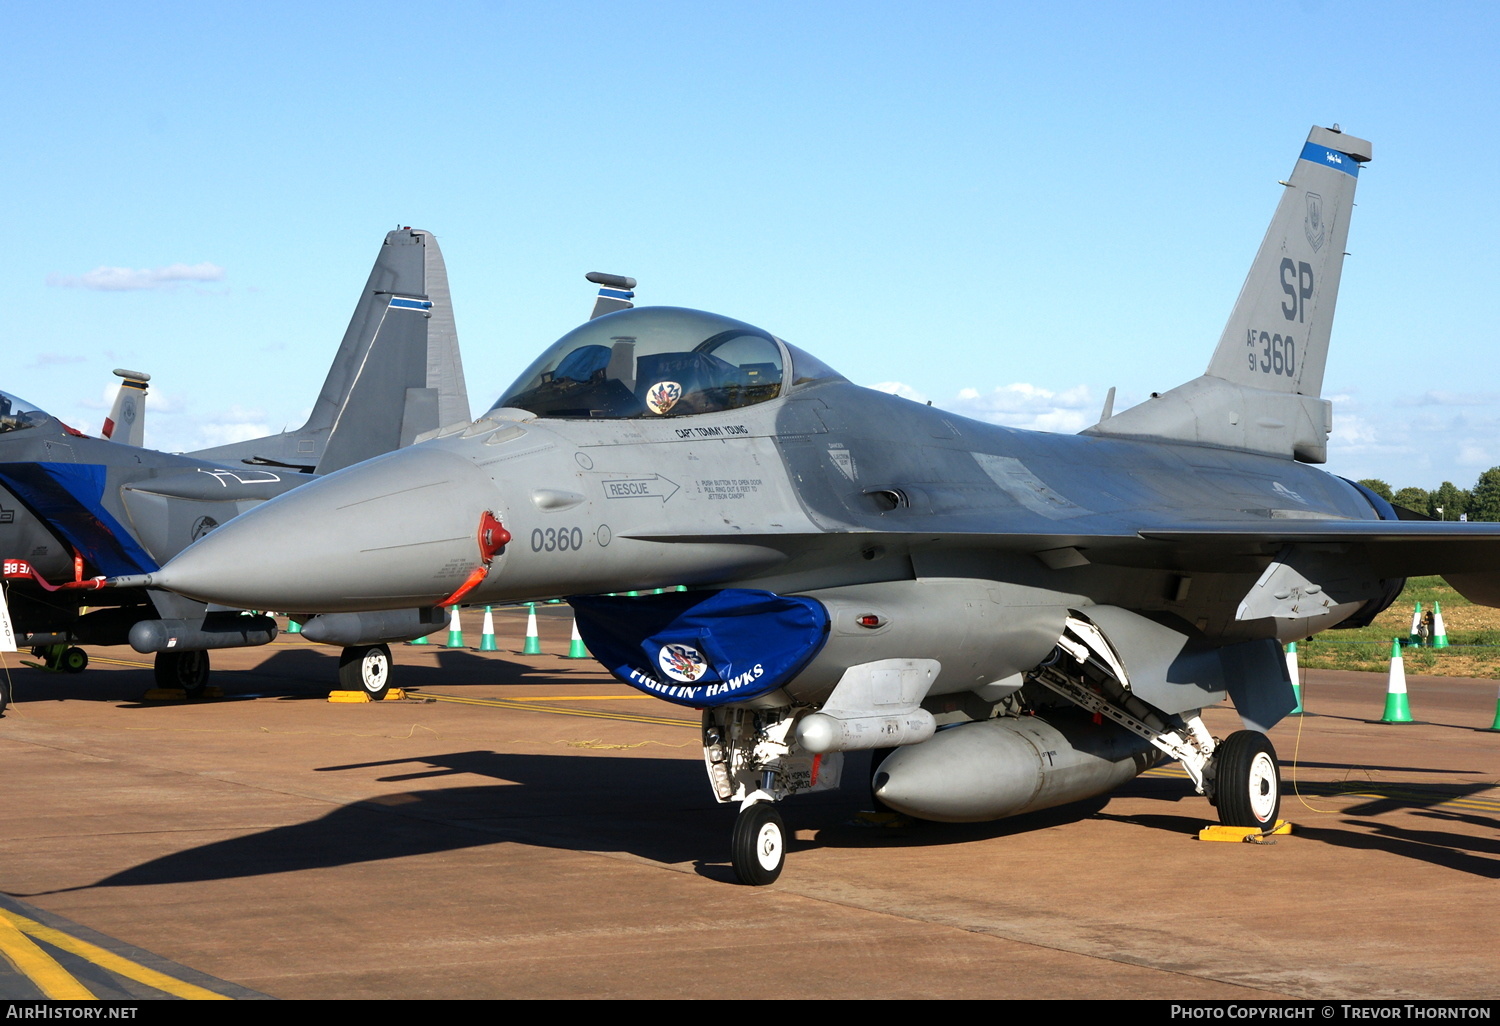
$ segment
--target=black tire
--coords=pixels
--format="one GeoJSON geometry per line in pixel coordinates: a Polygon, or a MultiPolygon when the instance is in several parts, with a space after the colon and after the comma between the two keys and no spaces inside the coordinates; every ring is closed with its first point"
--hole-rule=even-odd
{"type": "Polygon", "coordinates": [[[339,673],[340,684],[343,689],[363,692],[373,701],[383,700],[391,688],[391,652],[386,644],[370,646],[356,646],[344,648],[340,656],[339,673]]]}
{"type": "Polygon", "coordinates": [[[77,647],[69,647],[62,654],[59,660],[59,665],[62,670],[71,674],[81,673],[87,666],[89,661],[87,651],[77,647]]]}
{"type": "Polygon", "coordinates": [[[9,683],[2,677],[0,677],[0,717],[3,717],[11,701],[11,691],[9,683]]]}
{"type": "Polygon", "coordinates": [[[190,697],[200,697],[205,691],[210,672],[210,659],[207,651],[161,652],[156,655],[154,663],[155,680],[159,687],[167,689],[181,689],[190,697]]]}
{"type": "Polygon", "coordinates": [[[741,812],[734,826],[732,864],[736,876],[741,883],[752,886],[763,886],[775,882],[783,869],[785,858],[785,830],[782,818],[770,802],[757,802],[741,812]]]}
{"type": "Polygon", "coordinates": [[[1213,756],[1215,793],[1220,822],[1227,826],[1252,827],[1267,831],[1277,823],[1280,800],[1279,766],[1275,750],[1268,737],[1257,731],[1243,730],[1232,734],[1219,745],[1213,756]]]}

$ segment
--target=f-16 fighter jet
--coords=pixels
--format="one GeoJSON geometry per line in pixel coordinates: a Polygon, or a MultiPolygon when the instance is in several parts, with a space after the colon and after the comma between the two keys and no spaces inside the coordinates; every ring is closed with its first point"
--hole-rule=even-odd
{"type": "MultiPolygon", "coordinates": [[[[91,439],[12,395],[0,392],[0,542],[5,592],[17,644],[45,652],[50,668],[79,672],[88,664],[84,646],[130,644],[143,653],[154,653],[157,679],[163,685],[201,693],[209,676],[209,649],[267,643],[277,631],[272,618],[213,608],[158,589],[99,589],[106,576],[151,572],[188,544],[258,503],[327,473],[410,443],[417,435],[456,422],[467,423],[470,415],[442,256],[431,234],[406,228],[388,233],[308,422],[298,430],[182,456],[142,449],[139,413],[147,375],[116,370],[126,381],[107,426],[117,440],[91,439]]],[[[402,623],[410,638],[435,629],[443,622],[434,616],[430,624],[402,623]]],[[[362,648],[343,660],[349,665],[365,654],[362,648]]]]}
{"type": "Polygon", "coordinates": [[[142,582],[203,600],[314,613],[568,597],[591,652],[622,681],[666,701],[701,709],[704,760],[713,796],[739,805],[732,864],[742,882],[768,884],[782,871],[785,840],[776,801],[840,784],[843,752],[877,749],[874,792],[888,808],[939,822],[990,820],[1103,794],[1166,757],[1179,760],[1225,823],[1269,830],[1278,819],[1278,758],[1264,732],[1295,706],[1281,645],[1328,628],[1366,625],[1398,595],[1405,575],[1443,573],[1473,597],[1500,602],[1500,526],[1405,522],[1375,493],[1307,465],[1324,461],[1332,415],[1320,392],[1357,178],[1372,147],[1336,129],[1312,128],[1206,373],[1070,437],[994,426],[856,386],[817,358],[753,325],[697,310],[643,307],[596,317],[547,348],[481,419],[277,497],[202,539],[142,582]],[[1229,696],[1246,729],[1213,738],[1199,711],[1229,696]],[[631,599],[605,593],[681,584],[689,590],[631,599]]]}

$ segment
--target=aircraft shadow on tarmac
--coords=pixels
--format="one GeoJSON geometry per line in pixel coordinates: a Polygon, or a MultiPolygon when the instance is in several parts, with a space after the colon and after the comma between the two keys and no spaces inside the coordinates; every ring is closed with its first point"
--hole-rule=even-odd
{"type": "MultiPolygon", "coordinates": [[[[394,685],[405,688],[450,688],[476,685],[537,684],[554,683],[560,686],[577,686],[582,683],[612,683],[612,679],[593,661],[557,659],[556,664],[539,666],[507,660],[504,653],[479,654],[447,649],[436,652],[436,664],[404,663],[394,668],[394,685]]],[[[251,669],[215,669],[209,683],[223,692],[223,697],[183,701],[214,701],[272,697],[289,700],[322,699],[339,687],[337,665],[338,648],[308,645],[280,647],[251,669]]],[[[157,685],[150,667],[77,674],[58,674],[23,666],[11,668],[16,703],[59,700],[113,702],[129,709],[144,710],[161,707],[162,701],[144,701],[143,696],[157,685]]]]}
{"type": "Polygon", "coordinates": [[[1492,817],[1475,816],[1444,810],[1426,810],[1417,815],[1487,830],[1490,836],[1484,837],[1444,830],[1416,830],[1387,823],[1365,820],[1344,820],[1353,829],[1300,828],[1297,833],[1306,838],[1345,848],[1383,851],[1405,858],[1489,879],[1500,879],[1500,843],[1492,839],[1498,822],[1492,817]]]}
{"type": "Polygon", "coordinates": [[[442,649],[436,655],[437,666],[403,664],[394,669],[394,684],[403,688],[465,686],[469,685],[550,684],[573,687],[584,681],[613,685],[616,681],[594,660],[568,660],[557,657],[527,656],[528,663],[510,661],[505,651],[483,654],[459,649],[442,649]]]}
{"type": "MultiPolygon", "coordinates": [[[[132,867],[89,884],[49,892],[220,880],[350,865],[504,843],[516,843],[583,852],[623,852],[670,865],[692,864],[700,876],[732,881],[726,838],[737,807],[709,805],[698,766],[685,760],[603,756],[521,755],[474,751],[382,763],[322,767],[325,772],[410,768],[378,779],[387,784],[462,775],[491,777],[500,783],[392,793],[346,805],[318,819],[191,848],[132,867]]],[[[858,813],[869,806],[867,791],[855,784],[852,788],[812,795],[783,807],[790,838],[811,830],[816,840],[791,840],[789,850],[935,845],[971,842],[1083,819],[1101,810],[1108,799],[1100,798],[998,822],[978,824],[911,824],[893,829],[853,825],[858,813]]],[[[845,770],[868,773],[861,759],[845,770]]]]}

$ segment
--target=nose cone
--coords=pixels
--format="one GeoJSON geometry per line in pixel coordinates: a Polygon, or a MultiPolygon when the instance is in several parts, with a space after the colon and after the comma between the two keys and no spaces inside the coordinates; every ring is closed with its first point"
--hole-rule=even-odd
{"type": "Polygon", "coordinates": [[[193,598],[239,608],[272,609],[303,613],[375,610],[430,605],[454,592],[481,563],[477,531],[484,512],[499,511],[500,496],[491,479],[469,460],[443,449],[420,445],[382,456],[312,481],[236,517],[183,551],[152,577],[158,585],[193,598]]]}

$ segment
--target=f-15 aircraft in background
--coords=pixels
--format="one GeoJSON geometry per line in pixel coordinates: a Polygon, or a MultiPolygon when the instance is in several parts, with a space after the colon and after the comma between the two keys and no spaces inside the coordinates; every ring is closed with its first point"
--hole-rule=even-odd
{"type": "Polygon", "coordinates": [[[247,509],[323,474],[409,444],[420,434],[470,418],[445,269],[436,241],[428,232],[404,228],[387,234],[308,422],[297,430],[189,454],[170,454],[139,448],[140,407],[128,418],[121,410],[141,397],[147,376],[129,371],[109,423],[116,436],[129,424],[129,446],[83,435],[14,396],[0,392],[0,546],[8,605],[19,645],[50,649],[53,667],[77,671],[87,666],[87,653],[78,646],[130,644],[154,656],[159,683],[201,692],[209,675],[209,649],[267,642],[275,635],[275,621],[149,589],[97,590],[104,577],[152,571],[194,540],[247,509]]]}
{"type": "Polygon", "coordinates": [[[160,571],[117,583],[171,589],[200,600],[357,618],[371,609],[568,597],[590,651],[621,680],[663,700],[701,709],[704,762],[715,798],[741,805],[731,848],[738,878],[759,885],[779,876],[786,846],[775,801],[840,784],[842,752],[877,749],[873,788],[884,805],[922,819],[981,822],[1105,793],[1165,757],[1178,759],[1225,823],[1269,830],[1280,810],[1278,757],[1264,732],[1295,706],[1280,646],[1325,629],[1366,625],[1399,594],[1407,575],[1441,573],[1477,602],[1500,603],[1500,526],[1401,521],[1392,506],[1365,488],[1307,465],[1324,462],[1332,409],[1320,395],[1356,182],[1371,145],[1336,129],[1312,128],[1205,374],[1070,436],[997,427],[858,387],[811,355],[750,324],[696,310],[642,307],[592,319],[543,352],[480,420],[324,478],[256,508],[180,553],[160,571]],[[1199,712],[1229,696],[1246,729],[1213,738],[1199,712]],[[682,583],[691,590],[629,599],[605,594],[682,583]]]}

